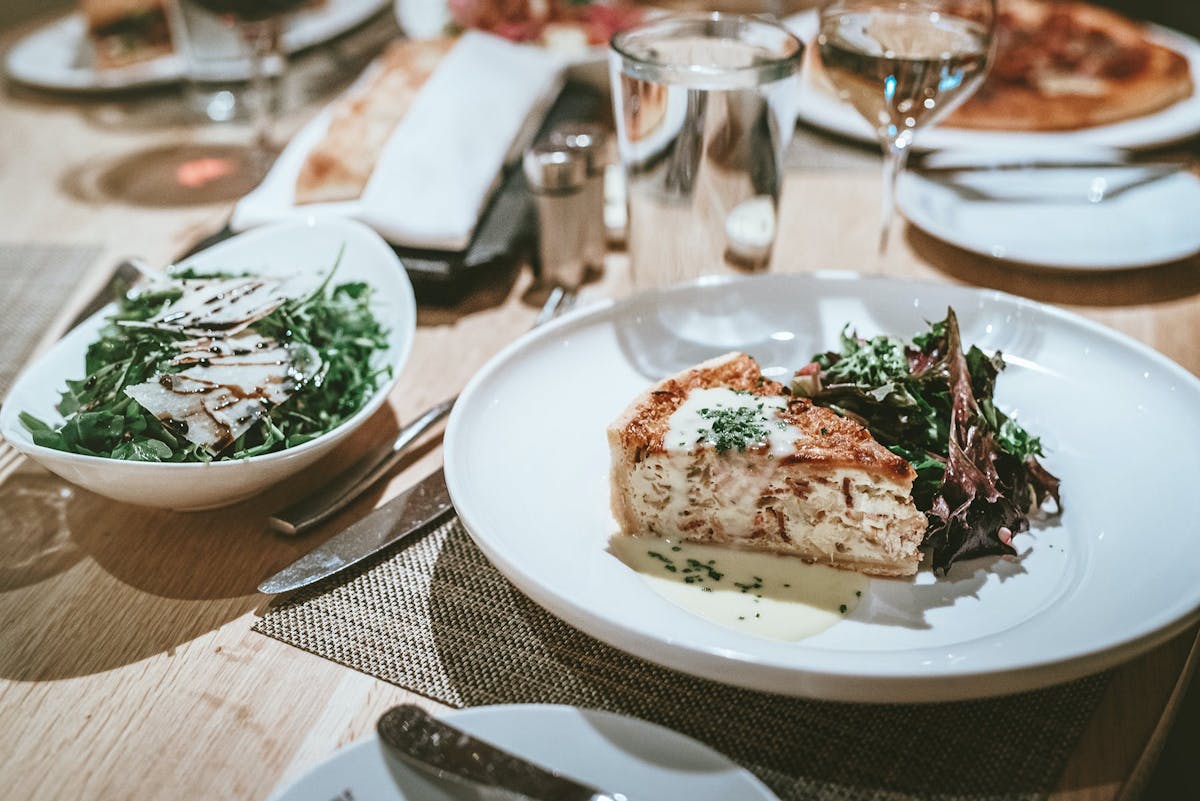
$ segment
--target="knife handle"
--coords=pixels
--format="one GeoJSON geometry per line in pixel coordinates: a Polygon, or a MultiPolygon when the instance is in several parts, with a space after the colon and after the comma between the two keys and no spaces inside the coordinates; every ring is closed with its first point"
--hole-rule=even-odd
{"type": "Polygon", "coordinates": [[[608,794],[527,760],[484,740],[479,739],[433,716],[414,703],[390,708],[377,722],[376,730],[379,737],[395,756],[424,773],[459,790],[454,796],[467,795],[472,798],[535,801],[628,801],[626,796],[618,793],[608,794]]]}
{"type": "Polygon", "coordinates": [[[337,513],[393,469],[403,458],[412,442],[450,412],[457,399],[457,395],[431,407],[415,420],[401,428],[395,440],[388,445],[373,450],[336,478],[310,495],[268,517],[269,527],[283,534],[294,536],[304,533],[337,513]]]}

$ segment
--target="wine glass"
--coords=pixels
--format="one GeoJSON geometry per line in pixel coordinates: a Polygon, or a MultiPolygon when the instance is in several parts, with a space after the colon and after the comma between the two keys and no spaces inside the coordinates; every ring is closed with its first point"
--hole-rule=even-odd
{"type": "Polygon", "coordinates": [[[841,98],[851,104],[875,129],[884,151],[883,192],[879,257],[885,256],[893,216],[896,180],[903,169],[917,128],[934,124],[967,99],[981,85],[989,60],[996,19],[996,0],[832,0],[821,8],[818,53],[825,73],[841,98]]]}
{"type": "Polygon", "coordinates": [[[286,65],[286,58],[281,48],[282,22],[287,13],[304,4],[308,0],[183,0],[195,4],[219,16],[236,26],[249,54],[250,75],[248,104],[251,110],[254,134],[253,152],[257,161],[258,171],[264,172],[272,154],[271,133],[278,104],[277,81],[272,80],[273,64],[286,65]]]}

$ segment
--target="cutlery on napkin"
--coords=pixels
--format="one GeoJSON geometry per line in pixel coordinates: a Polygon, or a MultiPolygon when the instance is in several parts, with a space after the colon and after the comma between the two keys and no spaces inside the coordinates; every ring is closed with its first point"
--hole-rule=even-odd
{"type": "Polygon", "coordinates": [[[973,149],[939,151],[921,155],[910,162],[909,168],[912,173],[938,182],[964,200],[975,202],[1075,203],[1097,203],[1113,200],[1124,194],[1195,168],[1194,159],[1190,157],[1157,156],[1150,158],[1123,149],[1102,147],[1067,148],[1057,147],[1033,150],[1018,148],[982,151],[973,149]]]}

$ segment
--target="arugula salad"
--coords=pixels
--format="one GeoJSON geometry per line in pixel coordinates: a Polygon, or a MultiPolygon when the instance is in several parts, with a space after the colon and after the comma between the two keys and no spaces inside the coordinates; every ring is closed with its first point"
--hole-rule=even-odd
{"type": "Polygon", "coordinates": [[[997,408],[993,400],[996,378],[1006,365],[999,351],[990,357],[974,345],[964,350],[954,312],[950,308],[947,317],[907,343],[893,337],[860,338],[847,328],[842,334],[840,351],[819,354],[796,374],[791,391],[863,424],[878,441],[910,462],[917,474],[913,489],[914,504],[927,515],[929,523],[922,549],[931,554],[934,569],[943,571],[958,560],[993,554],[1015,554],[1011,536],[1029,529],[1029,515],[1040,511],[1052,499],[1054,512],[1060,512],[1059,481],[1037,461],[1043,455],[1042,442],[997,408]]]}
{"type": "Polygon", "coordinates": [[[68,452],[126,460],[157,462],[203,462],[245,458],[294,447],[327,433],[361,409],[392,368],[373,366],[375,353],[387,348],[387,333],[370,309],[371,287],[363,282],[332,283],[337,261],[317,285],[312,278],[277,279],[249,274],[177,272],[136,285],[119,298],[118,308],[86,351],[85,376],[69,381],[56,408],[65,420],[54,426],[24,411],[19,417],[36,444],[68,452]]]}

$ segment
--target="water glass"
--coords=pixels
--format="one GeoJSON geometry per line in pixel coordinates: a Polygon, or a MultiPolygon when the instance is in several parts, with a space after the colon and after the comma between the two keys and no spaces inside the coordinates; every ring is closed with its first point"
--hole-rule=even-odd
{"type": "Polygon", "coordinates": [[[719,13],[664,16],[618,34],[612,38],[609,63],[619,151],[626,175],[628,217],[627,244],[634,285],[639,288],[662,287],[706,275],[765,269],[775,240],[776,216],[783,179],[783,155],[793,133],[798,76],[804,44],[782,26],[765,18],[719,13]]]}
{"type": "Polygon", "coordinates": [[[255,43],[246,35],[245,24],[232,14],[212,9],[213,3],[202,0],[169,0],[168,11],[186,71],[185,90],[189,106],[202,116],[213,122],[226,122],[240,117],[254,120],[257,136],[264,140],[269,119],[278,103],[278,83],[284,71],[286,59],[277,48],[261,56],[255,52],[255,43]]]}

